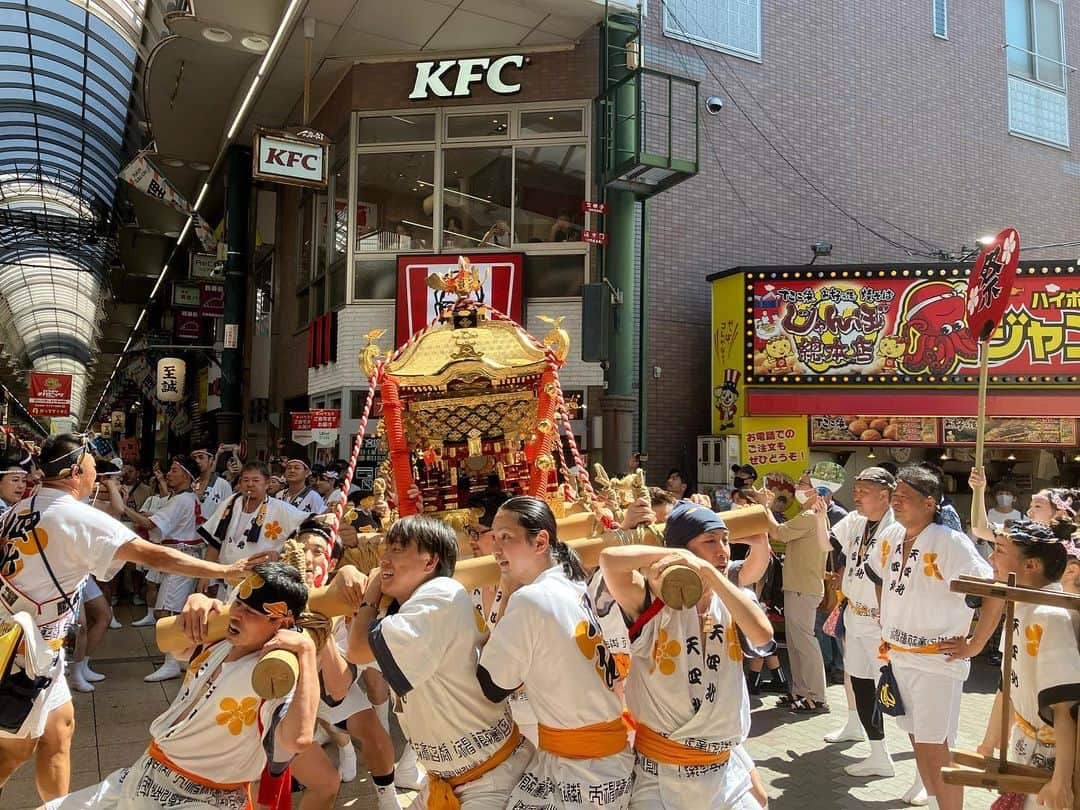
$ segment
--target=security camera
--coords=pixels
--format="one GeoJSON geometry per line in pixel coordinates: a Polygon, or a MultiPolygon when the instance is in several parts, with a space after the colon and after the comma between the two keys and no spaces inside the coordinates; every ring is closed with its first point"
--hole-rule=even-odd
{"type": "Polygon", "coordinates": [[[720,113],[724,106],[724,102],[723,98],[716,96],[710,96],[705,101],[706,111],[712,115],[716,115],[720,113]]]}

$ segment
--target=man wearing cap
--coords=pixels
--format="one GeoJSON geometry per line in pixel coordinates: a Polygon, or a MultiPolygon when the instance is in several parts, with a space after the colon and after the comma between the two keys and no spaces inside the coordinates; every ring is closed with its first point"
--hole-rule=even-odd
{"type": "MultiPolygon", "coordinates": [[[[200,468],[191,456],[179,455],[174,458],[166,474],[166,482],[172,494],[163,507],[148,516],[125,505],[118,488],[110,488],[112,505],[138,529],[149,531],[151,539],[195,557],[201,557],[206,546],[197,533],[199,502],[193,488],[198,479],[200,468]]],[[[154,606],[155,619],[179,613],[195,588],[196,580],[189,576],[166,574],[159,585],[154,606]]],[[[143,678],[147,682],[158,682],[179,677],[181,673],[179,662],[167,652],[161,668],[143,678]]]]}
{"type": "Polygon", "coordinates": [[[17,685],[28,703],[8,693],[0,701],[0,788],[22,763],[35,756],[37,789],[43,801],[68,793],[70,777],[70,747],[74,729],[74,712],[64,672],[63,642],[75,617],[74,596],[90,573],[107,580],[127,561],[182,575],[239,578],[249,564],[230,566],[211,564],[170,547],[158,545],[138,538],[129,527],[81,501],[92,493],[96,482],[95,463],[82,437],[62,433],[47,440],[39,456],[44,478],[39,493],[14,505],[0,522],[0,603],[8,614],[29,619],[24,626],[25,654],[17,655],[14,667],[3,683],[17,685]]]}
{"type": "MultiPolygon", "coordinates": [[[[1071,780],[1074,771],[1076,730],[1075,708],[1080,700],[1080,621],[1076,612],[1062,607],[1016,602],[1014,611],[1010,703],[1014,716],[1008,754],[1009,761],[1052,771],[1051,779],[1036,796],[1028,795],[1023,808],[1045,807],[1049,810],[1071,810],[1073,804],[1071,780]]],[[[995,541],[991,561],[997,581],[1007,581],[1010,573],[1016,574],[1016,586],[1062,593],[1060,579],[1066,569],[1068,558],[1067,546],[1047,526],[1024,519],[994,529],[995,541]]],[[[1000,746],[1000,717],[1002,696],[999,692],[979,753],[991,758],[1000,746]]]]}
{"type": "Polygon", "coordinates": [[[925,785],[930,808],[961,810],[964,789],[944,782],[940,771],[952,760],[949,745],[957,732],[963,683],[970,671],[969,660],[980,652],[996,628],[1001,615],[1001,600],[984,599],[974,633],[969,637],[973,608],[968,606],[963,594],[950,592],[950,582],[961,576],[991,577],[993,571],[967,536],[941,524],[942,480],[930,470],[915,465],[900,470],[891,502],[896,522],[878,533],[878,552],[865,562],[866,570],[882,580],[880,601],[881,651],[889,665],[882,668],[882,678],[899,693],[892,711],[903,709],[896,722],[912,739],[919,773],[925,785]]]}
{"type": "MultiPolygon", "coordinates": [[[[770,509],[766,509],[770,525],[769,535],[772,541],[784,548],[783,581],[785,630],[792,676],[792,693],[779,698],[777,706],[788,706],[793,713],[822,713],[830,711],[826,699],[826,683],[822,651],[815,634],[817,608],[824,594],[824,578],[827,556],[831,549],[825,505],[807,473],[796,484],[795,495],[803,510],[793,518],[782,523],[778,522],[770,509]]],[[[753,490],[761,505],[769,506],[766,491],[753,490]]]]}
{"type": "Polygon", "coordinates": [[[294,507],[310,514],[323,514],[326,510],[326,505],[319,493],[307,484],[307,480],[310,470],[307,460],[300,452],[294,452],[289,454],[284,470],[286,487],[278,493],[276,497],[294,507]]]}
{"type": "MultiPolygon", "coordinates": [[[[226,500],[197,530],[199,537],[207,543],[206,559],[228,564],[256,555],[277,555],[287,539],[309,515],[305,512],[280,499],[268,497],[269,471],[261,461],[249,461],[242,467],[238,491],[226,500]]],[[[206,590],[210,583],[200,583],[200,590],[206,590]]]]}
{"type": "Polygon", "coordinates": [[[825,737],[826,742],[859,741],[869,738],[871,752],[870,757],[846,767],[845,771],[852,776],[892,776],[895,770],[885,742],[882,714],[876,711],[876,682],[880,666],[878,651],[881,639],[880,617],[877,592],[881,579],[866,567],[866,562],[878,553],[878,538],[894,521],[890,500],[897,481],[889,472],[879,467],[868,467],[856,476],[853,489],[855,509],[832,527],[831,534],[839,546],[845,560],[841,585],[846,672],[849,677],[854,698],[854,709],[850,705],[846,724],[842,729],[825,737]]]}
{"type": "Polygon", "coordinates": [[[288,769],[291,759],[311,744],[320,694],[315,643],[305,634],[294,630],[306,623],[307,590],[297,569],[282,563],[259,564],[240,584],[238,600],[228,608],[228,637],[202,646],[207,617],[222,607],[196,594],[181,615],[181,625],[193,643],[183,657],[191,656],[188,674],[170,706],[151,723],[149,748],[129,767],[112,773],[100,783],[46,804],[47,810],[140,810],[153,807],[216,808],[235,810],[252,806],[251,783],[261,779],[258,804],[275,809],[288,805],[288,769]],[[294,654],[299,667],[295,687],[289,697],[259,699],[252,694],[252,675],[261,657],[277,649],[294,654]]]}
{"type": "Polygon", "coordinates": [[[730,550],[725,524],[713,511],[697,503],[679,502],[670,513],[665,528],[665,548],[632,545],[603,549],[599,564],[606,586],[621,608],[629,631],[632,659],[625,690],[627,705],[634,719],[636,758],[630,808],[673,810],[708,808],[731,810],[755,810],[760,806],[750,793],[752,762],[741,748],[750,728],[749,698],[742,668],[743,657],[739,632],[754,646],[764,646],[773,638],[770,622],[748,593],[731,582],[727,574],[730,550]],[[697,605],[678,611],[660,601],[659,575],[671,565],[687,565],[699,574],[705,589],[697,605]]]}
{"type": "Polygon", "coordinates": [[[192,451],[191,456],[198,465],[199,475],[194,487],[195,493],[200,503],[200,512],[197,522],[199,526],[217,510],[221,503],[232,494],[232,488],[226,480],[217,475],[216,470],[218,458],[222,451],[220,446],[216,455],[211,453],[207,444],[200,444],[192,451]]]}

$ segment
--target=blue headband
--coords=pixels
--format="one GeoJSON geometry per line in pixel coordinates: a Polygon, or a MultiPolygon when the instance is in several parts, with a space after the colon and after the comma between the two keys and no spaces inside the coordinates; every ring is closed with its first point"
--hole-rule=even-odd
{"type": "Polygon", "coordinates": [[[665,527],[665,546],[672,548],[686,548],[689,542],[701,534],[714,531],[726,531],[726,525],[722,519],[708,507],[689,501],[680,501],[670,512],[665,527]]]}

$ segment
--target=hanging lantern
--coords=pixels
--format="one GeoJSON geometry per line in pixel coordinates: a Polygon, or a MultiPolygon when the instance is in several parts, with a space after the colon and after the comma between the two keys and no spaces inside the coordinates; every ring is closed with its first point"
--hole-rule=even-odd
{"type": "Polygon", "coordinates": [[[186,362],[179,358],[166,358],[159,359],[157,366],[157,398],[163,402],[180,402],[184,395],[186,368],[186,362]]]}

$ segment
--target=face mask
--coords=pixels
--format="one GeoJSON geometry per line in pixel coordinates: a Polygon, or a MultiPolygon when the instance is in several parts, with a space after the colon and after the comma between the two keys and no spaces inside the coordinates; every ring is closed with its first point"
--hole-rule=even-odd
{"type": "Polygon", "coordinates": [[[733,483],[734,489],[741,489],[747,487],[747,479],[735,477],[733,483]]]}
{"type": "Polygon", "coordinates": [[[797,500],[800,504],[805,504],[810,498],[813,493],[809,490],[795,490],[795,496],[797,500]]]}
{"type": "Polygon", "coordinates": [[[997,505],[1003,508],[1010,508],[1014,501],[1014,496],[1006,494],[999,494],[996,498],[997,505]]]}

